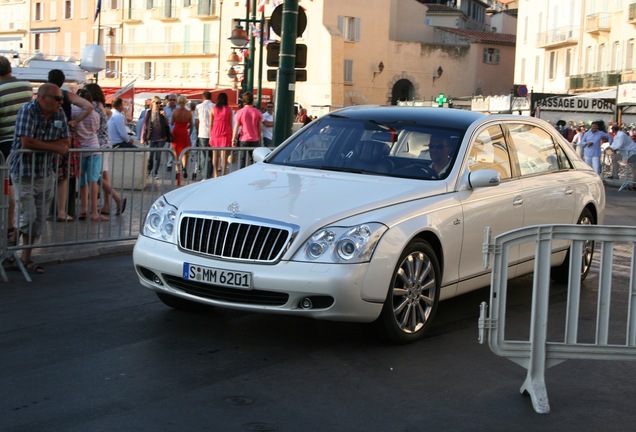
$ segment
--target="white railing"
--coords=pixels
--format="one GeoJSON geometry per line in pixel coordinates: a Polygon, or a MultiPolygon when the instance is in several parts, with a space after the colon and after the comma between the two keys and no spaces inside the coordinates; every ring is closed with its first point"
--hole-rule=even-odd
{"type": "Polygon", "coordinates": [[[620,360],[636,360],[636,253],[636,227],[577,225],[542,225],[528,227],[501,234],[491,244],[488,231],[484,246],[485,260],[494,255],[490,300],[488,304],[482,302],[479,322],[480,344],[488,340],[491,350],[497,355],[505,357],[527,369],[527,376],[520,390],[529,394],[536,413],[546,413],[550,411],[545,381],[545,369],[569,359],[620,360]],[[507,279],[508,255],[511,248],[527,242],[536,242],[536,248],[529,336],[527,340],[506,340],[507,279]],[[553,240],[567,240],[571,242],[569,268],[569,281],[564,313],[564,322],[558,322],[555,316],[562,316],[553,310],[559,306],[550,304],[550,281],[552,245],[553,240]],[[600,247],[598,267],[598,283],[595,289],[592,275],[588,275],[588,279],[583,285],[580,279],[584,246],[591,239],[600,247]],[[622,277],[628,276],[627,286],[613,270],[621,268],[622,277]],[[599,291],[594,301],[592,294],[595,290],[599,291]],[[589,305],[596,302],[591,311],[589,305]],[[548,323],[548,312],[552,318],[548,323]]]}

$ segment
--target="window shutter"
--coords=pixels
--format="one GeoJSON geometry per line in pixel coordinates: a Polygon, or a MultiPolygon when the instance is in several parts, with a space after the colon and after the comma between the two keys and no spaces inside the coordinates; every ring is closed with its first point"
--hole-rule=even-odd
{"type": "Polygon", "coordinates": [[[360,33],[361,21],[359,17],[356,17],[354,20],[355,31],[354,36],[354,41],[360,41],[360,33]]]}
{"type": "Polygon", "coordinates": [[[340,15],[337,18],[337,25],[338,31],[342,34],[344,34],[344,17],[340,15]]]}

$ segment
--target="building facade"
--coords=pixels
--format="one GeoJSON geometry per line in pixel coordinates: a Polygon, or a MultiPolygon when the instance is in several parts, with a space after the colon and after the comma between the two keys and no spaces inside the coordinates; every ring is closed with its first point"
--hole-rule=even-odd
{"type": "MultiPolygon", "coordinates": [[[[298,0],[307,17],[307,26],[296,42],[307,46],[307,81],[295,83],[296,100],[315,115],[340,107],[358,104],[395,104],[399,101],[431,101],[441,94],[456,100],[477,95],[509,94],[514,80],[516,16],[505,10],[510,1],[452,0],[298,0]]],[[[280,39],[272,30],[270,19],[280,0],[101,0],[101,14],[95,15],[98,0],[0,0],[0,10],[16,18],[10,29],[5,20],[0,25],[0,49],[19,51],[23,59],[35,53],[79,60],[84,45],[100,43],[106,51],[106,69],[95,77],[102,87],[116,89],[133,82],[135,87],[162,93],[169,91],[188,94],[194,90],[238,88],[246,72],[242,66],[247,50],[235,48],[228,38],[237,25],[249,28],[256,41],[253,59],[255,89],[262,76],[261,88],[273,89],[276,83],[267,81],[266,46],[269,41],[280,39]],[[238,54],[240,63],[231,70],[227,60],[234,51],[238,54]],[[246,6],[257,5],[253,15],[246,6]]]]}
{"type": "Polygon", "coordinates": [[[620,82],[636,80],[635,44],[636,36],[636,1],[632,0],[520,0],[518,10],[518,30],[515,71],[515,83],[524,84],[536,92],[557,93],[581,93],[613,88],[620,82]]]}

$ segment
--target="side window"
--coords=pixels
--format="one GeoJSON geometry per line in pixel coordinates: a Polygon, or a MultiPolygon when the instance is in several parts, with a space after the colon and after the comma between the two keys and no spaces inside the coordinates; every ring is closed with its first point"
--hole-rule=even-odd
{"type": "Polygon", "coordinates": [[[468,166],[471,172],[482,169],[490,169],[498,172],[502,180],[511,178],[512,174],[509,151],[500,126],[492,126],[482,131],[481,131],[476,140],[473,142],[469,153],[468,166]]]}
{"type": "Polygon", "coordinates": [[[509,132],[518,157],[520,172],[522,176],[555,171],[560,170],[560,161],[565,155],[557,153],[557,146],[549,133],[540,127],[526,124],[508,124],[509,132]]]}

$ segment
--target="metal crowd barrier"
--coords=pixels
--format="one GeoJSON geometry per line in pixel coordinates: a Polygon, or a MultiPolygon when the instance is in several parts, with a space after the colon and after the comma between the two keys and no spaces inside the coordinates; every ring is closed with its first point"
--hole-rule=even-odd
{"type": "Polygon", "coordinates": [[[569,359],[618,360],[636,360],[636,227],[576,225],[540,225],[514,230],[497,236],[492,244],[489,239],[491,233],[487,229],[484,247],[485,260],[494,255],[489,304],[482,302],[479,323],[479,342],[483,343],[487,340],[494,354],[505,357],[527,369],[527,376],[521,388],[521,393],[528,392],[536,413],[548,413],[550,409],[545,381],[545,369],[569,359]],[[536,242],[536,249],[532,296],[530,327],[523,332],[512,329],[506,334],[508,256],[510,249],[527,242],[536,242]],[[569,282],[565,304],[550,306],[550,262],[553,240],[570,240],[571,246],[569,269],[569,282]],[[580,276],[585,242],[592,240],[601,247],[598,253],[598,294],[594,300],[593,278],[589,274],[583,290],[580,276]],[[619,268],[629,275],[627,287],[613,278],[613,269],[619,268]],[[565,322],[558,322],[555,317],[555,309],[565,313],[565,322]],[[510,334],[530,334],[527,340],[513,339],[510,334]]]}
{"type": "MultiPolygon", "coordinates": [[[[12,258],[15,259],[15,253],[8,249],[9,243],[8,245],[9,213],[9,170],[2,153],[0,153],[0,180],[2,183],[2,193],[0,196],[0,227],[2,234],[0,237],[0,261],[4,262],[4,261],[12,258]]],[[[3,267],[0,267],[0,276],[5,283],[9,280],[3,267]]]]}
{"type": "Polygon", "coordinates": [[[626,151],[622,150],[615,153],[608,152],[606,148],[603,152],[601,163],[603,178],[612,178],[613,174],[613,164],[617,164],[617,176],[616,180],[622,180],[622,183],[619,187],[619,191],[632,187],[636,187],[636,151],[626,151]],[[631,163],[628,161],[632,159],[631,163]]]}
{"type": "MultiPolygon", "coordinates": [[[[0,253],[3,261],[10,256],[15,257],[16,263],[26,279],[31,280],[17,256],[17,251],[26,248],[54,248],[95,243],[135,241],[142,227],[147,210],[160,196],[174,189],[212,176],[212,172],[204,170],[206,165],[217,152],[225,150],[227,156],[232,155],[226,174],[236,171],[251,163],[250,155],[253,148],[229,148],[225,149],[192,147],[185,148],[176,161],[170,148],[152,149],[146,147],[101,149],[98,151],[106,156],[110,185],[126,203],[126,210],[120,215],[115,215],[117,206],[111,195],[109,221],[90,221],[90,193],[86,218],[80,219],[80,192],[79,180],[70,175],[67,187],[53,187],[52,200],[42,200],[36,204],[44,216],[42,235],[33,245],[9,245],[7,240],[8,218],[8,188],[9,170],[13,160],[28,155],[40,154],[47,158],[47,162],[71,174],[73,162],[81,158],[82,154],[93,153],[91,149],[70,149],[63,166],[58,166],[58,156],[51,153],[22,150],[12,152],[7,161],[0,160],[0,175],[5,186],[0,205],[0,228],[4,234],[0,240],[0,253]],[[158,155],[162,159],[156,174],[147,175],[148,159],[158,155]],[[57,219],[57,202],[63,202],[63,211],[70,216],[69,220],[57,219]],[[182,155],[191,163],[181,164],[182,155]],[[189,172],[186,177],[182,172],[189,172]]],[[[98,210],[104,207],[103,175],[99,181],[99,195],[98,210]]],[[[25,209],[16,200],[16,222],[23,218],[25,209]]],[[[15,179],[17,189],[25,182],[33,182],[33,176],[15,179]]],[[[0,274],[6,283],[7,279],[4,268],[0,274]]],[[[51,181],[59,182],[58,176],[54,174],[51,181]]]]}

